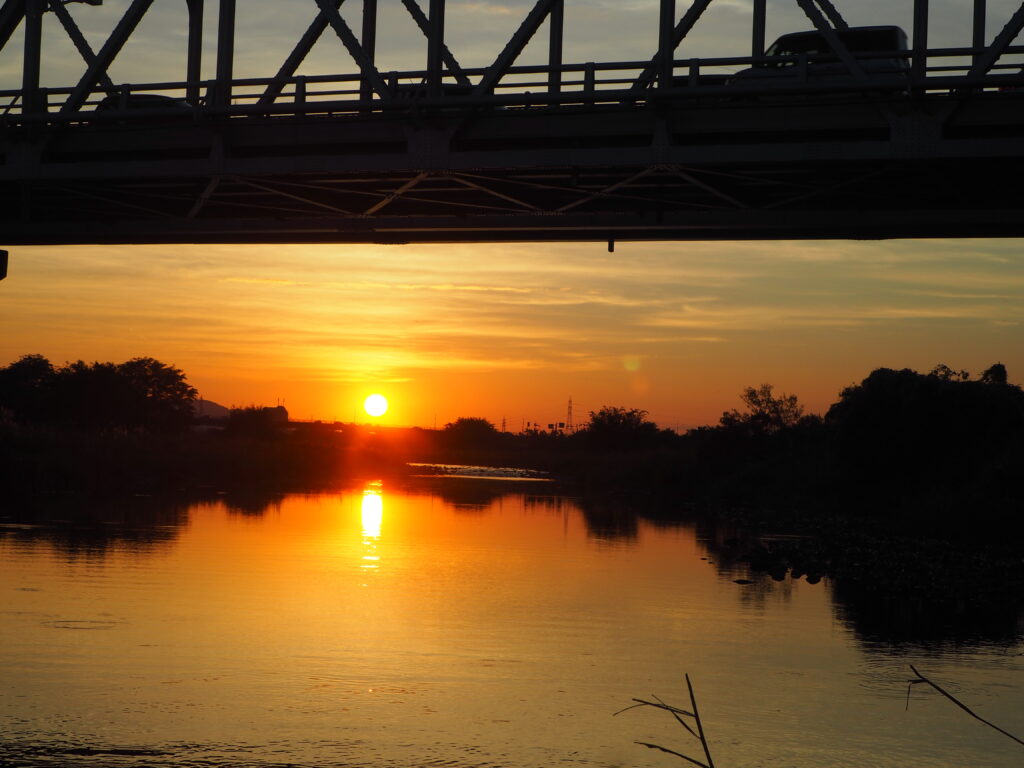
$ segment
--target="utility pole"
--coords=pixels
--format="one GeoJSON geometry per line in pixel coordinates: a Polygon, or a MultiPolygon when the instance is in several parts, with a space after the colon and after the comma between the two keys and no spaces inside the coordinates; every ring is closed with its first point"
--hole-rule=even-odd
{"type": "Polygon", "coordinates": [[[571,434],[574,430],[573,417],[573,403],[570,395],[568,402],[567,416],[566,427],[567,432],[571,434]]]}

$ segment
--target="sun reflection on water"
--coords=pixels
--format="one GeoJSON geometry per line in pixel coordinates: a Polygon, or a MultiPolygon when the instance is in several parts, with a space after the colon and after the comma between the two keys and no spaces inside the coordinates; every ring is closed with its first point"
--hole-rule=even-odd
{"type": "Polygon", "coordinates": [[[379,557],[377,547],[381,534],[383,519],[383,498],[380,482],[371,483],[364,491],[361,504],[362,537],[363,551],[361,568],[365,570],[376,570],[379,566],[379,557]]]}

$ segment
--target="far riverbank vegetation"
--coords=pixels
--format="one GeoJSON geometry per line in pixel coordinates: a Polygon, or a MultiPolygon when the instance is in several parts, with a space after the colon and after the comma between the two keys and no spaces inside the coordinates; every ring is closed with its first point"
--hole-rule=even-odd
{"type": "Polygon", "coordinates": [[[1024,390],[1008,381],[1006,368],[998,362],[976,376],[940,364],[927,373],[881,368],[841,392],[836,402],[822,415],[807,413],[795,394],[779,393],[768,383],[740,392],[741,407],[723,413],[718,423],[681,433],[659,427],[640,409],[609,405],[589,413],[589,420],[577,431],[531,427],[519,433],[502,432],[486,419],[467,415],[438,429],[372,427],[350,423],[294,422],[283,408],[245,407],[210,416],[197,409],[197,393],[181,370],[151,358],[136,358],[120,364],[80,361],[56,367],[41,355],[28,355],[0,369],[0,481],[8,494],[191,494],[244,488],[277,492],[327,490],[354,476],[408,474],[408,461],[521,467],[548,472],[577,494],[668,511],[695,508],[771,520],[779,518],[811,528],[837,516],[972,537],[1019,532],[1024,470],[1024,390]]]}

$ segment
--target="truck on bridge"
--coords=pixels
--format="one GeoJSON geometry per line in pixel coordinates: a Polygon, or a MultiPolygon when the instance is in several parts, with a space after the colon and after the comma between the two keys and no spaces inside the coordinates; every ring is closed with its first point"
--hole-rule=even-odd
{"type": "Polygon", "coordinates": [[[777,39],[766,51],[764,57],[728,80],[728,85],[755,85],[760,88],[793,84],[808,81],[815,84],[832,86],[868,78],[874,86],[880,79],[887,80],[896,87],[906,87],[909,54],[906,33],[899,26],[865,26],[834,30],[832,34],[846,52],[836,51],[824,33],[818,30],[789,33],[777,39]]]}

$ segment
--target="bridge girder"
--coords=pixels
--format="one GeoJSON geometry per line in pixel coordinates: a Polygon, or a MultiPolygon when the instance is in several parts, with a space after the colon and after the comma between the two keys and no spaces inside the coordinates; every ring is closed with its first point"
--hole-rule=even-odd
{"type": "Polygon", "coordinates": [[[0,92],[0,240],[8,244],[95,242],[366,242],[952,236],[1024,236],[1019,196],[999,182],[1024,166],[1024,72],[1010,71],[1002,58],[1024,52],[1013,44],[1024,25],[1024,3],[990,44],[983,45],[986,2],[975,0],[971,47],[927,50],[927,0],[915,0],[915,29],[905,77],[879,88],[838,34],[848,23],[831,0],[793,0],[834,49],[849,77],[823,84],[807,77],[807,56],[795,63],[784,87],[729,83],[705,74],[720,66],[745,67],[763,57],[766,3],[756,0],[752,12],[751,57],[675,61],[674,54],[715,0],[692,0],[680,19],[673,0],[661,2],[655,53],[646,61],[567,64],[562,61],[564,0],[538,0],[488,67],[463,67],[445,42],[444,1],[401,0],[427,45],[426,70],[382,73],[376,63],[376,0],[365,0],[359,36],[338,12],[345,0],[304,1],[311,22],[278,68],[266,78],[234,78],[234,0],[219,1],[216,78],[200,80],[204,1],[188,0],[187,77],[182,81],[114,86],[108,70],[154,3],[133,0],[100,48],[93,50],[60,0],[6,0],[0,8],[0,47],[26,28],[22,87],[0,92]],[[38,16],[53,11],[81,54],[85,72],[68,88],[39,88],[38,16]],[[352,73],[297,77],[296,73],[314,46],[330,29],[357,66],[352,73]],[[550,34],[547,65],[516,66],[517,59],[546,22],[550,34]],[[166,108],[132,109],[129,98],[138,93],[168,96],[166,108]],[[123,108],[96,110],[99,98],[118,97],[123,108]]]}
{"type": "Polygon", "coordinates": [[[484,114],[441,112],[423,116],[412,130],[404,116],[273,118],[144,126],[125,124],[57,128],[41,153],[7,157],[0,174],[0,205],[0,227],[8,244],[55,242],[406,242],[427,241],[788,238],[1024,235],[1020,193],[998,181],[1024,169],[1023,91],[975,98],[942,125],[935,124],[950,98],[888,103],[888,114],[873,103],[809,100],[799,103],[695,106],[669,103],[625,109],[619,106],[495,110],[484,114]]]}

